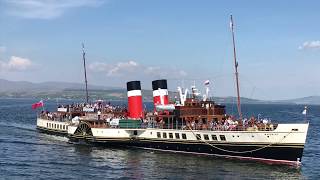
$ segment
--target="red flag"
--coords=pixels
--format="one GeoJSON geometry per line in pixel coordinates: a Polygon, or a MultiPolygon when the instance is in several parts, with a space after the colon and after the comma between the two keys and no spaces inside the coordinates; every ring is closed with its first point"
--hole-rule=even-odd
{"type": "Polygon", "coordinates": [[[42,100],[36,103],[32,104],[32,109],[36,109],[40,107],[43,107],[44,105],[43,101],[42,100]]]}

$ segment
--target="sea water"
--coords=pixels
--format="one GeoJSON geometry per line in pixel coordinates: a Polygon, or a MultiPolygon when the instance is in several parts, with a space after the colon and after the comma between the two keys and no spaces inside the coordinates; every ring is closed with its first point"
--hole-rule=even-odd
{"type": "MultiPolygon", "coordinates": [[[[235,160],[204,156],[180,154],[137,149],[92,147],[84,145],[79,145],[68,143],[68,138],[39,133],[36,129],[36,111],[31,109],[31,104],[38,101],[37,99],[0,99],[0,179],[320,179],[320,142],[319,138],[320,124],[320,106],[308,106],[308,111],[307,118],[310,122],[310,126],[302,160],[302,164],[300,168],[281,165],[271,165],[258,162],[235,160]]],[[[277,105],[265,104],[261,105],[243,104],[242,108],[245,116],[249,117],[253,115],[262,118],[268,118],[275,122],[283,123],[292,122],[305,122],[304,116],[301,113],[305,105],[277,105]]],[[[57,106],[56,101],[45,101],[45,108],[53,112],[57,106]]],[[[228,113],[236,114],[236,105],[228,104],[227,109],[228,113]]],[[[147,107],[151,107],[152,103],[146,103],[147,107]]],[[[72,103],[72,101],[61,101],[64,103],[72,103]]],[[[113,102],[120,105],[125,102],[113,102]]]]}

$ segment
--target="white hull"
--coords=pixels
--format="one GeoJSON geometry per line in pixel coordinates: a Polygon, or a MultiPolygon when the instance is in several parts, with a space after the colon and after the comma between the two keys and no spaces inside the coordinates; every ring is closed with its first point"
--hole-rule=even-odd
{"type": "Polygon", "coordinates": [[[291,164],[300,164],[305,143],[309,124],[306,123],[302,124],[278,124],[277,128],[273,131],[215,131],[193,130],[159,129],[152,128],[142,129],[103,128],[90,128],[90,134],[79,132],[78,126],[69,126],[68,131],[68,135],[72,141],[86,141],[89,143],[104,145],[110,145],[115,144],[140,148],[174,152],[211,155],[223,157],[234,158],[247,159],[259,161],[271,161],[276,163],[291,164]]]}
{"type": "Polygon", "coordinates": [[[55,134],[60,135],[67,135],[68,130],[68,126],[71,124],[69,122],[57,121],[45,119],[39,118],[37,118],[37,129],[43,132],[55,134]]]}

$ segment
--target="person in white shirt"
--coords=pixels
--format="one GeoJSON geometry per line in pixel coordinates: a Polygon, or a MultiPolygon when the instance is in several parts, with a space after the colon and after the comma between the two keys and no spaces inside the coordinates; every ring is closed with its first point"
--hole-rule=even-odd
{"type": "Polygon", "coordinates": [[[98,118],[99,121],[101,116],[101,111],[100,110],[97,112],[98,118]]]}

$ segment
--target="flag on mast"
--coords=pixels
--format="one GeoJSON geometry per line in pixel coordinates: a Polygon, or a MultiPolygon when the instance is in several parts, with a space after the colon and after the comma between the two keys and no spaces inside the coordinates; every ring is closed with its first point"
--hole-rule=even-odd
{"type": "Polygon", "coordinates": [[[209,79],[208,81],[207,79],[204,83],[204,85],[209,85],[210,83],[209,79]]]}
{"type": "Polygon", "coordinates": [[[39,101],[39,102],[32,104],[32,109],[36,109],[44,106],[44,104],[42,100],[39,101]]]}
{"type": "Polygon", "coordinates": [[[302,113],[304,115],[308,114],[307,113],[307,106],[305,106],[305,108],[302,113]]]}

